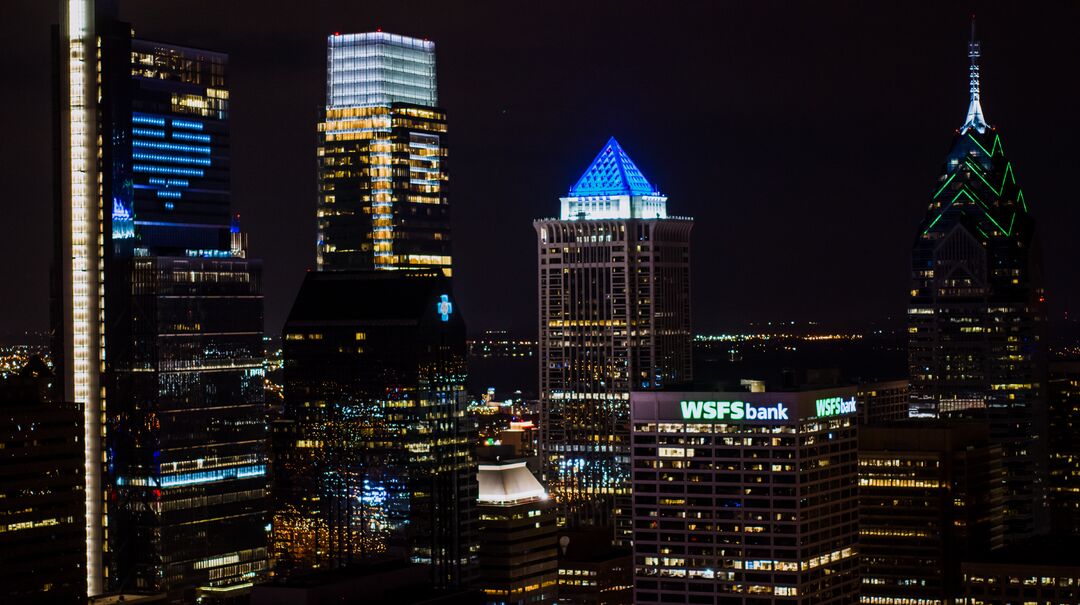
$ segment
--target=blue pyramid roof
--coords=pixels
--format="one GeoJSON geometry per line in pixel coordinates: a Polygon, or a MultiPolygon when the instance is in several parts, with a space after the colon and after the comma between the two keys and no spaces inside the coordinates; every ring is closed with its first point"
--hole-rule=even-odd
{"type": "Polygon", "coordinates": [[[573,197],[627,195],[659,195],[659,191],[650,183],[618,143],[615,138],[611,137],[584,173],[570,190],[569,195],[573,197]]]}

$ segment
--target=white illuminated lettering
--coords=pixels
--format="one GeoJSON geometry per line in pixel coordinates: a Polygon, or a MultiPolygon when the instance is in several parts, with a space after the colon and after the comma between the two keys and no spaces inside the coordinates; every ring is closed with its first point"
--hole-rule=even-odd
{"type": "Polygon", "coordinates": [[[741,401],[685,401],[680,401],[681,414],[683,419],[726,420],[789,420],[788,408],[781,402],[771,406],[765,405],[755,405],[741,401]]]}

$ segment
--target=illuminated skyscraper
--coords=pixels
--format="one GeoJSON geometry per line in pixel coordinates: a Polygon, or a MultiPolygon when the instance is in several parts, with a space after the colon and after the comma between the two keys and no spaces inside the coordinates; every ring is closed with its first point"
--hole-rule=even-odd
{"type": "Polygon", "coordinates": [[[848,387],[816,390],[757,392],[635,392],[631,397],[633,420],[633,531],[635,604],[677,603],[831,605],[853,605],[859,602],[858,511],[858,451],[855,388],[848,387]]]}
{"type": "Polygon", "coordinates": [[[86,603],[83,432],[83,412],[77,405],[52,401],[48,394],[49,370],[41,358],[32,358],[21,371],[0,380],[0,484],[3,494],[0,500],[0,589],[7,602],[31,605],[61,604],[82,605],[86,603]]]}
{"type": "Polygon", "coordinates": [[[274,495],[273,546],[278,569],[288,581],[315,569],[354,567],[384,556],[403,556],[428,567],[430,586],[443,589],[468,585],[477,564],[475,425],[465,414],[465,325],[452,293],[449,209],[445,188],[445,114],[437,105],[433,42],[380,32],[357,34],[334,34],[328,38],[326,107],[319,127],[318,271],[307,275],[294,304],[283,334],[285,401],[282,419],[273,426],[274,495]]]}
{"type": "Polygon", "coordinates": [[[439,269],[449,276],[451,263],[449,203],[446,193],[446,114],[437,104],[434,42],[381,32],[337,35],[328,36],[326,107],[319,128],[319,169],[317,262],[320,270],[363,269],[439,269]]]}
{"type": "Polygon", "coordinates": [[[1046,379],[1043,295],[1036,228],[1013,167],[1007,158],[998,131],[986,122],[981,107],[979,69],[980,44],[974,40],[974,24],[969,48],[971,97],[966,119],[959,130],[932,195],[914,244],[909,314],[909,356],[914,414],[928,416],[964,416],[984,419],[989,425],[991,441],[1002,444],[1005,470],[1004,509],[1007,541],[1046,529],[1046,379]]]}
{"type": "Polygon", "coordinates": [[[84,406],[86,437],[87,584],[91,595],[112,591],[166,592],[173,601],[235,594],[261,577],[266,568],[266,471],[262,321],[261,262],[245,258],[242,235],[230,212],[227,57],[220,53],[135,39],[130,25],[115,20],[113,11],[88,1],[64,1],[57,43],[57,237],[54,306],[61,396],[84,406]]]}
{"type": "Polygon", "coordinates": [[[613,525],[620,542],[629,539],[630,450],[629,397],[631,391],[654,389],[691,379],[690,294],[690,235],[692,219],[668,217],[665,197],[653,187],[614,138],[610,139],[561,203],[560,219],[535,220],[539,252],[539,334],[541,418],[541,462],[544,479],[570,525],[613,525]]]}

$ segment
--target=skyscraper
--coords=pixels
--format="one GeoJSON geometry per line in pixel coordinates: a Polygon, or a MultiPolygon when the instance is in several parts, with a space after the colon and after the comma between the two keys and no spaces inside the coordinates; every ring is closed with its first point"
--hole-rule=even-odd
{"type": "Polygon", "coordinates": [[[451,263],[449,205],[446,193],[446,114],[437,104],[434,42],[381,32],[328,36],[326,106],[319,128],[319,169],[317,262],[320,270],[438,268],[449,276],[451,263]]]}
{"type": "Polygon", "coordinates": [[[227,57],[221,53],[135,39],[130,25],[116,21],[114,10],[87,0],[69,0],[62,4],[62,21],[57,33],[57,234],[54,315],[61,396],[85,407],[87,582],[90,595],[117,590],[166,593],[175,601],[235,594],[262,576],[266,568],[266,470],[262,325],[261,262],[247,258],[238,224],[230,211],[227,57]]]}
{"type": "Polygon", "coordinates": [[[1003,541],[1001,445],[989,444],[987,425],[977,420],[955,420],[916,419],[859,427],[859,525],[862,586],[861,602],[871,604],[950,604],[961,591],[960,563],[968,556],[1001,547],[1003,541]]]}
{"type": "Polygon", "coordinates": [[[851,605],[859,602],[858,513],[858,453],[855,388],[848,387],[818,390],[739,392],[635,392],[631,397],[633,423],[634,604],[682,603],[851,605]]]}
{"type": "Polygon", "coordinates": [[[570,525],[616,525],[617,540],[629,539],[630,450],[629,397],[632,390],[657,388],[691,379],[690,294],[690,218],[668,217],[666,199],[646,178],[615,139],[611,137],[561,203],[560,218],[533,221],[538,238],[540,394],[541,402],[541,463],[545,480],[570,525]]]}
{"type": "Polygon", "coordinates": [[[388,556],[407,557],[430,568],[429,582],[438,587],[465,586],[475,572],[477,552],[475,518],[477,487],[473,423],[465,414],[465,326],[448,286],[450,280],[436,271],[328,271],[308,273],[287,320],[283,337],[285,404],[282,419],[273,424],[273,453],[275,506],[273,543],[278,573],[300,575],[309,570],[340,568],[388,556]]]}
{"type": "Polygon", "coordinates": [[[1004,510],[1007,540],[1035,533],[1046,527],[1046,380],[1043,296],[1035,224],[997,130],[986,122],[981,105],[979,64],[981,46],[974,38],[974,23],[970,45],[970,101],[966,119],[959,128],[914,243],[909,314],[909,361],[914,412],[919,415],[977,417],[989,424],[991,441],[1002,444],[1005,470],[1004,510]]]}
{"type": "Polygon", "coordinates": [[[475,426],[465,412],[466,343],[464,322],[452,292],[449,209],[445,188],[445,113],[437,107],[434,43],[384,32],[357,34],[334,34],[328,38],[326,106],[319,128],[318,271],[307,275],[294,303],[283,334],[285,401],[282,419],[273,426],[274,497],[273,546],[281,574],[296,577],[315,569],[342,568],[389,556],[406,557],[429,568],[429,584],[440,589],[468,585],[477,565],[475,426]]]}

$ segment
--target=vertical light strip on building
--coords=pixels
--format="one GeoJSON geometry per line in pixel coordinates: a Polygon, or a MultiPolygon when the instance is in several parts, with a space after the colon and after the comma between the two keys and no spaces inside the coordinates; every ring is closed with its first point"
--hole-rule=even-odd
{"type": "Polygon", "coordinates": [[[69,234],[65,254],[70,254],[70,263],[65,272],[70,294],[70,324],[67,334],[69,385],[66,395],[84,406],[87,590],[91,596],[103,592],[101,553],[102,536],[101,449],[101,394],[99,390],[100,365],[102,361],[100,346],[102,281],[99,270],[100,242],[100,220],[97,204],[95,100],[96,45],[92,29],[94,9],[92,0],[66,0],[63,43],[67,69],[67,97],[68,101],[66,199],[69,234]]]}

